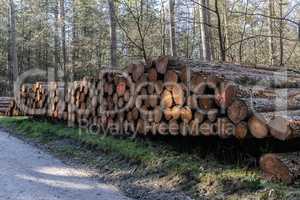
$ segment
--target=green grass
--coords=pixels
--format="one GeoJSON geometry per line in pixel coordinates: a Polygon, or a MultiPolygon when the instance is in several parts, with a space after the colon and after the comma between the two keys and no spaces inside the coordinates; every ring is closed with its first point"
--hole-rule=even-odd
{"type": "Polygon", "coordinates": [[[50,142],[57,139],[71,139],[95,150],[99,150],[108,153],[114,153],[119,155],[126,159],[135,161],[147,166],[157,167],[158,166],[163,165],[162,167],[176,172],[185,173],[185,171],[192,171],[199,172],[199,167],[197,163],[186,155],[177,153],[172,151],[166,147],[162,149],[152,145],[146,141],[140,141],[127,138],[125,139],[116,138],[112,136],[105,136],[105,137],[89,134],[87,131],[76,128],[71,128],[67,127],[62,124],[55,124],[48,121],[35,121],[26,117],[16,118],[12,118],[0,117],[0,124],[7,128],[15,128],[20,133],[30,138],[39,140],[44,143],[50,142]]]}
{"type": "Polygon", "coordinates": [[[204,190],[209,192],[209,188],[216,193],[208,194],[208,196],[232,191],[229,196],[234,194],[239,191],[246,195],[258,195],[258,191],[264,191],[259,193],[262,200],[266,196],[264,192],[270,189],[275,189],[281,199],[286,190],[292,190],[292,188],[281,184],[271,183],[262,179],[260,172],[256,169],[246,169],[233,165],[222,165],[212,158],[211,160],[193,155],[176,151],[171,147],[164,143],[160,144],[150,140],[145,140],[125,138],[118,138],[111,136],[102,136],[90,134],[86,131],[68,127],[61,123],[54,123],[47,121],[38,121],[25,117],[7,118],[9,117],[0,117],[0,126],[13,130],[27,138],[35,140],[43,144],[46,144],[57,141],[70,140],[79,145],[80,148],[70,145],[64,145],[54,150],[62,156],[85,159],[97,167],[97,161],[93,155],[88,156],[86,149],[103,154],[120,157],[124,160],[130,161],[139,167],[143,171],[154,172],[162,172],[167,176],[173,176],[182,177],[184,184],[192,183],[192,187],[186,187],[184,190],[193,194],[204,190]]]}

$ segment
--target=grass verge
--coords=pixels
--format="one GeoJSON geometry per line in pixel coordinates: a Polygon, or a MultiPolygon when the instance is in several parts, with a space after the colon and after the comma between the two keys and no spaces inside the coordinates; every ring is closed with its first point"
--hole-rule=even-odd
{"type": "MultiPolygon", "coordinates": [[[[62,156],[85,161],[88,164],[95,166],[105,166],[113,170],[121,170],[123,166],[126,168],[134,165],[138,169],[130,173],[133,182],[143,177],[160,180],[164,179],[163,184],[167,184],[170,188],[178,191],[182,191],[196,198],[221,199],[289,199],[289,196],[300,189],[296,186],[288,186],[278,183],[270,183],[262,179],[258,169],[247,169],[234,165],[225,165],[220,163],[210,156],[202,158],[195,154],[178,152],[168,144],[156,142],[149,139],[143,139],[118,138],[111,136],[102,137],[98,135],[92,135],[83,130],[76,128],[70,128],[60,123],[54,123],[47,121],[38,121],[25,117],[10,118],[6,117],[0,117],[0,125],[5,128],[12,130],[17,134],[42,144],[54,144],[60,141],[68,140],[80,146],[65,144],[59,147],[54,146],[51,150],[62,156]],[[105,155],[101,161],[95,155],[105,155]]],[[[155,190],[155,187],[149,186],[151,190],[155,190]]]]}

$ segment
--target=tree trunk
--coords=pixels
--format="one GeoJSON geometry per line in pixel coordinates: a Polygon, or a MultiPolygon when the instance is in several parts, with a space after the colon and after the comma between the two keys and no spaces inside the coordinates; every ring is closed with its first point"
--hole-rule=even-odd
{"type": "MultiPolygon", "coordinates": [[[[51,62],[48,62],[49,52],[49,44],[48,42],[50,34],[50,31],[47,31],[46,36],[44,43],[45,43],[44,46],[45,50],[44,48],[44,62],[43,60],[47,74],[47,78],[48,77],[49,63],[51,62]]],[[[48,23],[49,19],[49,2],[50,1],[46,0],[45,4],[46,6],[46,10],[45,19],[48,23]]]]}
{"type": "Polygon", "coordinates": [[[249,0],[247,0],[246,3],[245,14],[244,19],[243,30],[241,36],[241,40],[239,50],[239,62],[242,63],[243,63],[243,42],[246,31],[247,19],[248,12],[248,8],[249,0]]]}
{"type": "Polygon", "coordinates": [[[200,57],[203,57],[205,61],[212,61],[212,46],[211,41],[212,37],[210,29],[210,11],[206,8],[209,8],[209,0],[201,0],[201,4],[204,6],[201,6],[199,11],[200,15],[201,23],[201,36],[202,50],[199,52],[201,52],[204,54],[200,57]]]}
{"type": "Polygon", "coordinates": [[[269,9],[268,7],[269,13],[269,28],[268,26],[269,38],[268,42],[269,48],[269,63],[270,65],[274,65],[274,41],[273,34],[274,36],[273,27],[273,21],[272,17],[274,16],[274,2],[273,0],[269,0],[268,3],[269,9]]]}
{"type": "Polygon", "coordinates": [[[73,0],[73,18],[72,24],[73,22],[72,33],[72,65],[71,74],[73,80],[74,78],[74,73],[73,75],[75,64],[76,66],[77,57],[78,41],[77,24],[77,9],[76,0],[73,0]]]}
{"type": "Polygon", "coordinates": [[[11,90],[12,88],[12,84],[13,86],[12,79],[12,73],[11,56],[11,48],[10,44],[11,32],[11,22],[10,17],[11,19],[11,14],[10,7],[8,7],[7,12],[8,18],[7,27],[8,33],[7,38],[8,36],[7,49],[7,79],[9,84],[9,88],[7,88],[7,93],[10,95],[9,93],[13,90],[11,90]]]}
{"type": "Polygon", "coordinates": [[[9,56],[8,60],[10,75],[11,87],[11,91],[13,94],[13,85],[16,80],[18,76],[18,65],[17,56],[16,37],[16,13],[14,0],[10,0],[10,19],[9,42],[9,56]]]}
{"type": "Polygon", "coordinates": [[[280,66],[283,66],[284,64],[283,60],[284,54],[284,44],[283,40],[284,34],[284,30],[283,32],[284,27],[283,18],[284,18],[283,13],[283,2],[284,1],[280,0],[280,19],[281,17],[280,22],[279,32],[280,38],[280,66]]]}
{"type": "Polygon", "coordinates": [[[225,47],[226,49],[229,45],[230,37],[229,38],[228,22],[228,12],[229,12],[228,8],[228,4],[227,0],[224,0],[224,6],[223,4],[224,10],[223,10],[224,26],[224,33],[225,47]]]}
{"type": "Polygon", "coordinates": [[[111,46],[111,67],[116,67],[118,66],[117,57],[117,30],[116,14],[114,0],[108,0],[109,7],[110,23],[110,28],[111,46]]]}
{"type": "Polygon", "coordinates": [[[68,76],[66,68],[66,65],[68,61],[67,58],[66,41],[66,32],[65,15],[65,2],[64,0],[60,0],[60,15],[61,27],[62,45],[63,61],[63,65],[64,81],[66,85],[68,79],[68,76]]]}
{"type": "Polygon", "coordinates": [[[55,17],[54,38],[54,67],[54,80],[57,80],[58,74],[58,69],[61,65],[60,58],[60,49],[59,32],[59,4],[58,0],[55,1],[55,6],[54,13],[55,17]]]}
{"type": "Polygon", "coordinates": [[[300,21],[298,21],[298,39],[300,42],[300,21]]]}
{"type": "Polygon", "coordinates": [[[166,49],[165,51],[166,43],[166,24],[165,7],[164,2],[161,0],[161,10],[160,14],[161,36],[161,53],[163,56],[166,55],[166,49]]]}
{"type": "Polygon", "coordinates": [[[169,9],[170,25],[170,52],[171,56],[177,56],[176,45],[176,30],[175,13],[175,0],[169,0],[169,9]]]}
{"type": "Polygon", "coordinates": [[[222,24],[221,20],[221,16],[219,10],[218,0],[215,0],[215,10],[217,17],[217,22],[219,42],[219,45],[221,57],[221,61],[225,62],[226,60],[226,52],[224,38],[222,31],[222,27],[221,24],[222,24]]]}

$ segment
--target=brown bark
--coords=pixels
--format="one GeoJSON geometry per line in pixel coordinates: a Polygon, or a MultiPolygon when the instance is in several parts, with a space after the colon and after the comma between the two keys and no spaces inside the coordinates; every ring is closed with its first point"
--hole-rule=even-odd
{"type": "Polygon", "coordinates": [[[275,180],[282,181],[289,184],[293,183],[299,176],[300,174],[300,156],[298,152],[297,153],[275,154],[267,154],[262,156],[260,160],[260,166],[266,177],[269,179],[275,180]]]}

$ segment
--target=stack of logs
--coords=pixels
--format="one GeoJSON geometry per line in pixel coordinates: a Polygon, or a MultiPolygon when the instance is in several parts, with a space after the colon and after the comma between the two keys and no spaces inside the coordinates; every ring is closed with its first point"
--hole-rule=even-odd
{"type": "Polygon", "coordinates": [[[14,98],[10,97],[0,97],[0,115],[10,115],[17,116],[21,115],[21,113],[17,107],[16,102],[15,103],[14,98]]]}
{"type": "MultiPolygon", "coordinates": [[[[219,73],[209,68],[200,67],[196,70],[185,65],[177,64],[172,58],[163,56],[146,65],[139,63],[129,65],[126,71],[127,77],[121,72],[113,71],[106,73],[102,70],[98,77],[86,78],[80,81],[69,83],[65,86],[56,82],[48,83],[38,83],[31,85],[25,85],[21,88],[19,100],[21,110],[28,115],[67,121],[74,124],[99,127],[103,130],[121,134],[133,133],[141,135],[146,135],[217,136],[222,138],[235,137],[239,139],[272,137],[281,140],[285,140],[300,137],[300,110],[300,104],[297,98],[297,91],[287,91],[287,101],[280,101],[274,97],[282,89],[277,85],[277,91],[273,88],[263,89],[255,87],[253,98],[249,94],[250,90],[238,84],[242,81],[235,81],[230,72],[219,73]]],[[[261,159],[261,167],[268,174],[284,177],[288,181],[292,180],[296,175],[274,173],[274,168],[286,173],[290,173],[291,169],[279,155],[268,154],[261,159]]],[[[271,72],[262,70],[251,76],[255,78],[261,75],[270,76],[271,72]]],[[[12,116],[17,109],[15,104],[10,107],[8,114],[12,116]]],[[[300,169],[296,168],[294,173],[299,175],[300,169]]],[[[232,69],[235,74],[239,74],[237,68],[232,69]]],[[[283,85],[291,85],[284,82],[283,85]]]]}
{"type": "MultiPolygon", "coordinates": [[[[64,96],[64,87],[55,82],[46,83],[38,82],[34,84],[25,84],[21,87],[19,95],[15,100],[18,102],[18,107],[15,101],[9,108],[10,112],[6,114],[10,116],[15,116],[14,112],[20,110],[27,115],[32,116],[42,116],[67,120],[67,117],[63,118],[58,113],[61,98],[64,96]]],[[[67,103],[66,102],[63,97],[63,102],[67,103]]]]}
{"type": "Polygon", "coordinates": [[[23,112],[32,115],[45,115],[51,118],[68,121],[79,124],[83,122],[90,125],[101,125],[101,128],[112,129],[117,125],[120,133],[133,132],[144,135],[151,134],[193,136],[217,136],[224,138],[234,136],[240,140],[249,137],[260,138],[273,137],[277,139],[284,140],[300,136],[299,121],[300,112],[294,110],[284,114],[279,111],[287,108],[291,110],[299,109],[300,105],[297,101],[280,102],[273,99],[249,98],[240,95],[242,91],[236,83],[222,75],[203,71],[196,71],[186,66],[174,67],[174,61],[169,57],[163,56],[147,65],[141,63],[128,65],[127,72],[128,78],[118,72],[101,73],[95,78],[85,78],[81,81],[69,83],[66,87],[57,83],[37,83],[30,86],[23,85],[20,94],[21,105],[25,105],[23,112]],[[67,88],[66,96],[63,88],[67,88]]]}

